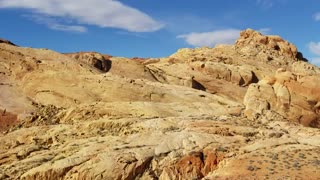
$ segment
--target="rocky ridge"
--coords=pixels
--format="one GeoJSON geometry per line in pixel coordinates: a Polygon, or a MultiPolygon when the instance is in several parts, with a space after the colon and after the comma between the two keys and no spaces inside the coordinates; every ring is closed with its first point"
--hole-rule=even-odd
{"type": "Polygon", "coordinates": [[[319,179],[320,155],[319,131],[320,111],[320,69],[308,63],[294,45],[277,36],[265,36],[253,30],[249,29],[242,32],[234,45],[219,45],[213,48],[182,49],[167,58],[155,59],[132,59],[108,56],[93,52],[62,54],[50,50],[18,47],[8,43],[0,43],[0,151],[0,179],[241,179],[319,179]]]}

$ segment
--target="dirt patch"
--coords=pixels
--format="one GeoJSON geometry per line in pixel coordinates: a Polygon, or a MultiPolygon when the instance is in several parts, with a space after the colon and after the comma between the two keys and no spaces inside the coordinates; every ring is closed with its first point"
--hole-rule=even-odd
{"type": "Polygon", "coordinates": [[[5,110],[0,109],[0,133],[9,130],[9,129],[17,124],[18,124],[18,117],[17,115],[10,112],[8,112],[5,110]]]}

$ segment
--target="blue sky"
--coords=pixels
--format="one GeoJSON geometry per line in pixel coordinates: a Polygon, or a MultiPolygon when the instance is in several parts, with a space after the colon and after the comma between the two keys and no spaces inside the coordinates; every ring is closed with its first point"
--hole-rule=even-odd
{"type": "Polygon", "coordinates": [[[116,56],[133,57],[162,57],[170,55],[180,48],[186,47],[213,46],[217,44],[231,44],[239,35],[239,31],[248,28],[258,30],[266,34],[272,34],[279,35],[295,44],[305,57],[315,64],[320,65],[320,0],[314,0],[232,0],[191,0],[187,1],[179,0],[140,0],[43,0],[0,0],[0,14],[1,20],[0,37],[10,40],[19,45],[38,48],[47,48],[62,52],[95,51],[116,56]]]}

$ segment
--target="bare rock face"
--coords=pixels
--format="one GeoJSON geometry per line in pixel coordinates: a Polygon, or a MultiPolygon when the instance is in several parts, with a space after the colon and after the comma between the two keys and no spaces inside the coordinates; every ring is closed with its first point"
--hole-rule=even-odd
{"type": "Polygon", "coordinates": [[[292,121],[300,123],[306,126],[316,127],[320,128],[320,77],[319,68],[313,66],[309,66],[313,68],[306,70],[302,69],[306,66],[297,69],[297,64],[293,72],[282,69],[279,69],[274,76],[263,79],[257,84],[251,85],[248,90],[244,99],[244,103],[246,106],[246,114],[253,119],[258,114],[262,115],[266,111],[274,111],[287,118],[292,121]]]}
{"type": "Polygon", "coordinates": [[[259,82],[260,71],[255,67],[250,65],[242,64],[235,62],[238,55],[232,46],[223,46],[215,48],[182,49],[168,58],[163,59],[157,63],[147,64],[147,68],[157,81],[164,83],[192,87],[196,89],[201,90],[214,94],[219,94],[237,101],[241,102],[245,93],[247,86],[251,83],[259,82]],[[195,86],[192,84],[198,84],[195,86]]]}
{"type": "Polygon", "coordinates": [[[278,36],[266,36],[251,29],[247,29],[241,33],[239,38],[234,45],[219,45],[214,48],[205,47],[192,49],[187,48],[178,50],[176,53],[167,58],[163,59],[159,62],[150,64],[146,66],[147,68],[157,81],[169,84],[173,84],[192,87],[193,82],[197,84],[196,88],[211,93],[222,95],[237,101],[242,102],[244,96],[247,88],[251,83],[256,83],[263,78],[275,73],[276,69],[283,68],[290,69],[294,63],[305,60],[294,45],[284,40],[278,36]]]}
{"type": "Polygon", "coordinates": [[[195,179],[200,179],[206,176],[211,172],[217,169],[220,162],[223,160],[225,152],[219,151],[215,149],[207,149],[203,151],[205,152],[191,152],[190,154],[186,155],[175,162],[174,163],[174,164],[164,168],[163,172],[161,174],[159,179],[190,179],[188,178],[195,179]]]}
{"type": "Polygon", "coordinates": [[[112,62],[104,56],[102,54],[94,52],[82,52],[78,53],[74,53],[66,54],[67,55],[78,60],[83,63],[87,64],[96,68],[104,72],[108,72],[111,68],[112,64],[112,62]]]}
{"type": "Polygon", "coordinates": [[[303,57],[301,53],[298,52],[296,46],[295,46],[287,41],[283,40],[280,36],[265,36],[258,32],[251,29],[244,30],[240,34],[240,38],[236,41],[235,46],[238,52],[247,56],[259,56],[267,61],[277,61],[281,66],[285,63],[290,63],[290,61],[307,61],[303,57]]]}
{"type": "Polygon", "coordinates": [[[252,30],[244,30],[235,45],[219,45],[214,48],[181,49],[169,57],[156,59],[114,57],[91,52],[63,54],[46,49],[36,49],[13,46],[8,43],[0,43],[0,179],[164,179],[244,179],[304,179],[319,179],[320,155],[319,129],[301,126],[319,127],[320,96],[319,81],[320,69],[304,61],[294,46],[279,37],[263,35],[252,30]]]}
{"type": "Polygon", "coordinates": [[[10,45],[17,46],[15,44],[7,40],[0,38],[0,43],[2,43],[10,45]]]}
{"type": "Polygon", "coordinates": [[[146,79],[150,81],[156,81],[154,77],[152,75],[147,69],[145,65],[145,63],[153,63],[157,61],[155,60],[151,60],[139,58],[134,58],[130,59],[130,58],[117,57],[113,57],[109,59],[112,61],[112,67],[110,71],[112,74],[125,77],[129,77],[133,79],[146,79]]]}

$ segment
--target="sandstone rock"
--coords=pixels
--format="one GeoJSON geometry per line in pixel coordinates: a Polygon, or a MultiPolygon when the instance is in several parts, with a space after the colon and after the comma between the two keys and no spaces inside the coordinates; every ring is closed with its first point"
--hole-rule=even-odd
{"type": "Polygon", "coordinates": [[[265,60],[271,61],[275,59],[273,58],[284,58],[282,62],[291,61],[300,61],[298,60],[306,61],[297,50],[297,48],[292,44],[278,36],[265,36],[258,32],[251,29],[247,29],[247,30],[241,32],[240,34],[240,38],[236,41],[235,46],[238,51],[247,56],[261,56],[266,55],[267,59],[265,60]]]}
{"type": "Polygon", "coordinates": [[[205,177],[209,172],[214,171],[217,167],[220,161],[222,161],[224,157],[223,156],[223,152],[219,152],[216,150],[206,149],[205,152],[192,152],[188,155],[185,156],[181,158],[173,165],[164,169],[164,170],[161,174],[159,179],[189,179],[187,178],[197,179],[205,177]]]}
{"type": "Polygon", "coordinates": [[[15,44],[7,40],[0,38],[0,43],[9,44],[7,45],[17,46],[15,44]]]}
{"type": "Polygon", "coordinates": [[[21,48],[0,42],[0,132],[0,179],[191,179],[240,179],[244,177],[251,179],[301,179],[305,177],[312,179],[318,179],[320,146],[317,140],[320,136],[318,129],[304,127],[295,122],[314,127],[319,127],[320,100],[319,79],[320,70],[315,66],[308,64],[294,46],[279,37],[262,35],[252,30],[243,31],[236,45],[219,45],[213,48],[182,49],[167,58],[153,59],[114,57],[97,53],[85,52],[65,55],[46,49],[21,48]]]}
{"type": "Polygon", "coordinates": [[[104,72],[108,72],[111,69],[112,63],[110,60],[105,58],[107,56],[104,56],[101,54],[94,52],[82,52],[78,53],[74,53],[66,54],[67,55],[78,60],[82,63],[84,63],[94,67],[104,72]]]}
{"type": "Polygon", "coordinates": [[[115,75],[127,77],[134,79],[146,79],[150,81],[156,81],[152,74],[149,71],[145,66],[145,63],[152,63],[156,61],[154,60],[141,59],[133,58],[133,59],[117,57],[110,58],[111,62],[112,60],[112,67],[109,72],[115,75]]]}
{"type": "Polygon", "coordinates": [[[4,132],[9,129],[16,125],[17,123],[18,125],[18,118],[17,114],[9,113],[11,112],[6,112],[6,109],[2,110],[0,110],[0,133],[4,132]]]}
{"type": "Polygon", "coordinates": [[[319,111],[320,91],[319,80],[320,74],[308,75],[298,75],[292,72],[283,69],[279,69],[276,73],[274,77],[263,80],[256,84],[251,85],[248,90],[244,99],[244,103],[246,106],[246,113],[248,117],[254,117],[253,114],[257,113],[262,115],[265,111],[270,110],[274,111],[291,120],[295,122],[298,122],[306,126],[319,127],[320,116],[319,111]]]}
{"type": "Polygon", "coordinates": [[[252,83],[256,83],[260,80],[270,75],[275,73],[275,70],[281,68],[288,69],[292,68],[297,69],[303,69],[298,66],[305,66],[305,69],[315,69],[306,64],[304,59],[299,53],[294,45],[284,40],[277,36],[265,36],[253,30],[249,29],[242,32],[235,45],[220,45],[213,48],[204,47],[202,48],[189,49],[187,48],[179,50],[168,58],[162,59],[160,62],[151,64],[146,66],[147,68],[157,81],[164,83],[180,85],[190,87],[189,79],[193,78],[201,88],[195,88],[202,90],[224,96],[241,102],[248,86],[252,83]],[[228,91],[228,89],[234,89],[233,93],[228,91]]]}

